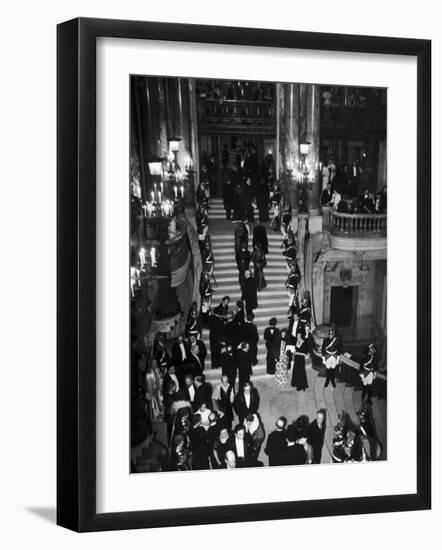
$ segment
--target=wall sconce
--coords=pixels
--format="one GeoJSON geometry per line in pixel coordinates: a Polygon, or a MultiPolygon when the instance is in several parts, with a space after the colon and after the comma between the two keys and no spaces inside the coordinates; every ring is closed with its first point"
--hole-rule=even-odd
{"type": "Polygon", "coordinates": [[[300,154],[305,157],[306,156],[309,154],[310,148],[310,142],[305,142],[300,144],[300,154]]]}
{"type": "Polygon", "coordinates": [[[175,153],[179,151],[179,146],[181,139],[179,138],[173,137],[168,140],[169,146],[169,151],[173,153],[175,153]]]}
{"type": "Polygon", "coordinates": [[[149,170],[152,177],[153,176],[161,176],[162,174],[162,167],[163,159],[158,157],[155,157],[148,161],[149,170]]]}

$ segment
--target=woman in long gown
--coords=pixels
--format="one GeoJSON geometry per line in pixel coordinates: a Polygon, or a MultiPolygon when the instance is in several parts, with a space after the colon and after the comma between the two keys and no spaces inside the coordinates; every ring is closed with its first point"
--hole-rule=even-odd
{"type": "Polygon", "coordinates": [[[307,377],[305,367],[305,359],[307,355],[307,344],[301,333],[298,333],[297,338],[295,345],[294,365],[293,368],[291,384],[293,388],[294,387],[299,391],[304,391],[308,386],[307,377]]]}
{"type": "Polygon", "coordinates": [[[288,368],[289,366],[286,349],[286,330],[281,330],[281,342],[279,359],[276,364],[275,377],[275,383],[279,388],[283,388],[287,385],[288,381],[288,368]]]}
{"type": "Polygon", "coordinates": [[[240,183],[238,183],[235,188],[234,192],[233,201],[233,217],[234,221],[243,221],[246,217],[246,200],[244,191],[240,183]]]}
{"type": "Polygon", "coordinates": [[[252,255],[252,259],[254,267],[254,277],[257,282],[257,290],[260,291],[264,289],[267,285],[264,275],[264,267],[266,267],[266,260],[265,255],[262,250],[259,244],[256,244],[252,255]]]}

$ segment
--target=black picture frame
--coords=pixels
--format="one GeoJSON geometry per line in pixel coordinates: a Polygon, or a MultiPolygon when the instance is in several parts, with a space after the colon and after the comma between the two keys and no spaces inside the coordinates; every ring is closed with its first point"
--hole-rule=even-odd
{"type": "Polygon", "coordinates": [[[430,509],[431,502],[431,292],[431,41],[403,38],[345,35],[275,30],[116,20],[77,18],[57,26],[57,141],[58,218],[57,303],[58,325],[57,346],[57,524],[78,532],[293,518],[430,509]],[[97,315],[96,310],[96,208],[96,41],[97,37],[108,37],[206,43],[413,56],[417,59],[417,228],[417,468],[417,490],[415,494],[286,502],[217,506],[199,508],[151,510],[98,514],[96,510],[96,332],[97,315]]]}

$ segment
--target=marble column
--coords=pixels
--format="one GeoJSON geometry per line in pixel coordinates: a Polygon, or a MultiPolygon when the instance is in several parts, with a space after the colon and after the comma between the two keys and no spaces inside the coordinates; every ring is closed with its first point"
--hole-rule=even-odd
{"type": "Polygon", "coordinates": [[[300,121],[299,130],[299,137],[300,143],[305,142],[310,142],[310,147],[309,154],[306,159],[310,172],[314,176],[308,193],[309,205],[309,213],[313,215],[319,214],[319,204],[320,186],[319,171],[316,169],[319,164],[320,142],[320,86],[312,84],[300,84],[300,110],[299,117],[300,121]]]}
{"type": "Polygon", "coordinates": [[[190,149],[193,162],[192,178],[193,182],[192,206],[194,203],[195,192],[199,185],[199,154],[198,139],[197,116],[196,91],[196,84],[194,78],[189,78],[188,81],[189,101],[190,121],[190,149]]]}
{"type": "Polygon", "coordinates": [[[167,126],[165,100],[164,79],[155,77],[144,78],[145,94],[144,142],[145,156],[147,161],[152,157],[165,157],[168,151],[167,136],[167,126]]]}
{"type": "MultiPolygon", "coordinates": [[[[167,131],[169,139],[173,137],[181,138],[179,149],[176,155],[176,160],[183,174],[185,173],[185,166],[190,156],[195,161],[192,149],[192,113],[189,80],[185,78],[178,77],[165,79],[166,83],[166,101],[167,131]]],[[[193,203],[194,190],[189,188],[192,185],[192,176],[185,187],[184,201],[187,205],[193,203]]]]}
{"type": "Polygon", "coordinates": [[[298,189],[287,168],[287,161],[291,162],[293,167],[296,168],[299,158],[299,126],[300,122],[299,117],[299,84],[286,83],[279,86],[279,110],[278,114],[279,156],[279,179],[284,182],[284,199],[290,203],[293,213],[297,213],[298,209],[298,189]]]}

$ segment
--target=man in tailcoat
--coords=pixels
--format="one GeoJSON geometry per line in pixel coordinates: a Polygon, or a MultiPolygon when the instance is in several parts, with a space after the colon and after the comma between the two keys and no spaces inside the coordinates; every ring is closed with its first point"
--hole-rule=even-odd
{"type": "Polygon", "coordinates": [[[222,375],[228,376],[229,383],[234,389],[237,375],[237,366],[236,361],[233,355],[233,349],[231,344],[227,344],[225,351],[221,355],[220,361],[222,369],[222,375]]]}
{"type": "Polygon", "coordinates": [[[258,412],[260,404],[260,398],[258,390],[254,387],[252,382],[248,381],[242,386],[236,396],[234,402],[234,409],[239,418],[239,422],[243,424],[246,417],[251,414],[255,414],[258,412]]]}
{"type": "Polygon", "coordinates": [[[253,310],[258,307],[257,294],[257,284],[255,279],[251,275],[250,270],[247,270],[244,275],[245,277],[244,287],[242,295],[242,298],[245,302],[246,310],[246,314],[253,313],[253,310]]]}
{"type": "Polygon", "coordinates": [[[259,244],[264,254],[268,254],[268,239],[265,227],[262,223],[258,222],[255,226],[253,230],[253,237],[252,244],[253,248],[258,244],[259,244]]]}
{"type": "Polygon", "coordinates": [[[230,450],[234,453],[236,460],[236,468],[251,466],[253,461],[253,443],[251,435],[246,432],[244,425],[240,422],[235,428],[229,443],[230,450]]]}
{"type": "Polygon", "coordinates": [[[281,334],[280,330],[276,327],[277,321],[276,317],[272,317],[269,321],[269,327],[266,328],[264,332],[264,340],[266,345],[267,353],[266,357],[267,371],[268,374],[275,374],[276,363],[279,359],[281,343],[281,334]]]}
{"type": "Polygon", "coordinates": [[[241,333],[241,339],[249,344],[249,350],[251,361],[253,366],[258,363],[257,355],[258,349],[259,336],[257,326],[253,323],[254,315],[252,314],[248,314],[245,322],[242,328],[241,333]]]}
{"type": "Polygon", "coordinates": [[[287,445],[286,440],[286,433],[287,419],[284,417],[279,417],[276,422],[275,427],[276,429],[268,435],[266,446],[264,450],[265,454],[269,457],[269,466],[277,466],[285,464],[285,453],[287,445]]]}
{"type": "Polygon", "coordinates": [[[196,412],[200,408],[203,403],[205,403],[208,409],[212,410],[213,408],[212,395],[213,391],[212,387],[210,383],[206,382],[204,375],[200,375],[195,377],[194,381],[195,391],[195,395],[193,404],[193,408],[196,412]]]}

